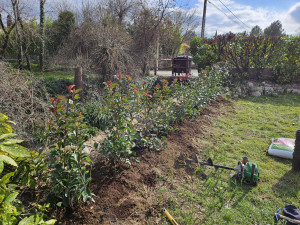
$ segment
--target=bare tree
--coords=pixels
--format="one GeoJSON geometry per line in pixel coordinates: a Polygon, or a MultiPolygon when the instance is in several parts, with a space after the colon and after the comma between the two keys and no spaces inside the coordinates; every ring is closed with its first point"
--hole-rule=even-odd
{"type": "MultiPolygon", "coordinates": [[[[50,0],[52,1],[48,1],[47,4],[49,3],[48,7],[51,8],[51,11],[57,13],[61,11],[71,11],[75,13],[78,9],[79,10],[78,4],[76,4],[75,5],[74,0],[50,0]]],[[[88,1],[90,0],[85,0],[88,1]]]]}
{"type": "Polygon", "coordinates": [[[187,10],[177,9],[168,16],[169,20],[171,20],[173,24],[173,26],[179,29],[182,35],[183,40],[184,42],[192,40],[191,39],[191,35],[199,24],[199,22],[196,17],[196,11],[194,10],[187,10]]]}
{"type": "Polygon", "coordinates": [[[183,41],[180,27],[175,26],[171,20],[165,19],[160,30],[161,38],[161,52],[164,56],[165,57],[174,57],[178,52],[183,41]]]}
{"type": "Polygon", "coordinates": [[[133,62],[129,49],[132,44],[132,39],[125,31],[125,30],[117,26],[108,26],[101,24],[97,24],[92,21],[87,21],[73,31],[68,40],[65,42],[58,55],[56,61],[64,62],[73,67],[81,66],[85,70],[89,69],[98,74],[102,81],[110,79],[112,75],[120,72],[129,73],[133,72],[132,68],[133,62]]]}
{"type": "MultiPolygon", "coordinates": [[[[75,67],[82,66],[84,70],[89,68],[100,75],[103,80],[110,79],[112,74],[116,74],[119,72],[125,72],[133,74],[137,73],[138,68],[142,75],[147,74],[150,68],[150,64],[153,60],[158,44],[158,35],[166,17],[173,12],[169,9],[174,1],[170,0],[159,0],[155,1],[137,0],[104,0],[98,1],[92,0],[82,1],[81,7],[82,11],[76,13],[76,17],[80,22],[77,21],[77,26],[64,45],[55,61],[64,62],[75,67]]],[[[176,25],[176,32],[181,32],[184,26],[176,25]]],[[[174,52],[178,50],[178,41],[176,45],[174,52]]],[[[179,34],[179,40],[181,38],[181,34],[179,34]]]]}
{"type": "Polygon", "coordinates": [[[20,15],[20,11],[18,5],[17,8],[17,21],[20,25],[21,31],[22,33],[20,41],[21,40],[20,46],[24,46],[24,54],[26,59],[27,69],[30,70],[31,70],[31,66],[29,57],[28,52],[28,48],[27,44],[28,42],[27,37],[25,33],[25,30],[22,19],[20,15]]]}
{"type": "Polygon", "coordinates": [[[109,0],[107,4],[108,11],[111,15],[112,17],[116,17],[118,22],[118,24],[120,27],[122,23],[129,12],[137,3],[137,1],[133,0],[109,0]]]}
{"type": "Polygon", "coordinates": [[[105,18],[107,17],[108,13],[108,11],[106,7],[106,3],[102,0],[103,1],[99,1],[93,0],[94,1],[88,0],[86,1],[82,1],[81,8],[76,14],[76,16],[77,24],[80,25],[85,22],[89,22],[102,23],[105,18]]]}
{"type": "Polygon", "coordinates": [[[161,24],[166,15],[169,13],[168,10],[171,5],[174,1],[168,0],[164,1],[160,0],[156,6],[150,6],[149,3],[140,1],[141,10],[138,15],[135,19],[131,29],[132,31],[134,42],[133,50],[139,60],[141,69],[142,71],[142,75],[146,75],[149,71],[149,64],[152,60],[154,55],[156,51],[155,45],[157,38],[157,34],[161,24]]]}
{"type": "Polygon", "coordinates": [[[1,16],[0,20],[0,24],[5,33],[5,37],[1,51],[1,58],[8,47],[17,52],[19,69],[23,69],[23,56],[25,56],[27,67],[29,70],[31,69],[29,55],[29,45],[32,48],[33,45],[31,37],[35,29],[31,29],[28,23],[31,20],[27,18],[34,18],[30,14],[32,8],[29,7],[31,1],[9,0],[4,0],[0,7],[0,12],[7,15],[7,22],[8,26],[5,28],[2,18],[1,16]],[[9,38],[11,33],[13,38],[9,38]]]}
{"type": "Polygon", "coordinates": [[[13,10],[14,18],[15,28],[16,32],[16,36],[18,52],[18,63],[19,69],[23,69],[23,55],[22,42],[20,33],[19,29],[18,20],[18,14],[19,14],[18,10],[19,4],[19,0],[11,0],[13,10]]]}

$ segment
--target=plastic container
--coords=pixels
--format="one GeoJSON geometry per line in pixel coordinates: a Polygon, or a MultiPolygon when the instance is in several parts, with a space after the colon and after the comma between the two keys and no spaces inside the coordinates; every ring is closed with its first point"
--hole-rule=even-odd
{"type": "Polygon", "coordinates": [[[272,142],[268,150],[268,154],[271,155],[283,158],[289,159],[293,159],[294,148],[295,144],[295,139],[285,138],[279,138],[274,141],[274,139],[272,139],[272,142]]]}

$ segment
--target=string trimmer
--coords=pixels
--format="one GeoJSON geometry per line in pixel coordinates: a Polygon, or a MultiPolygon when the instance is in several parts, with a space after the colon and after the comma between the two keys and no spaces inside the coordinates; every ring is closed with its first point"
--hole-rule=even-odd
{"type": "Polygon", "coordinates": [[[212,166],[215,168],[215,172],[216,171],[220,168],[231,170],[234,170],[236,173],[238,178],[244,181],[244,183],[249,184],[255,185],[257,183],[259,176],[258,166],[256,163],[250,162],[249,161],[247,157],[243,157],[243,160],[238,162],[238,166],[234,167],[235,168],[216,164],[215,165],[210,157],[207,161],[207,162],[202,161],[200,162],[198,161],[200,165],[205,165],[212,166]]]}

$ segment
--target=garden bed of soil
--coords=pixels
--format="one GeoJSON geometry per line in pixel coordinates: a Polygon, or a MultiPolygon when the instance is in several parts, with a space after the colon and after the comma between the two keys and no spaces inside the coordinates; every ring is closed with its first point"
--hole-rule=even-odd
{"type": "Polygon", "coordinates": [[[186,158],[192,158],[197,154],[201,156],[201,147],[197,139],[203,139],[208,136],[211,129],[212,124],[216,119],[224,114],[220,108],[221,104],[232,105],[231,102],[219,96],[216,101],[211,102],[201,113],[198,118],[175,125],[175,130],[168,135],[166,140],[167,144],[166,148],[160,151],[136,150],[137,154],[136,160],[131,160],[131,165],[118,161],[117,163],[106,161],[102,156],[95,156],[92,174],[91,190],[95,194],[94,198],[95,202],[88,202],[77,205],[73,211],[57,211],[55,214],[60,224],[152,224],[163,224],[162,208],[168,206],[168,196],[161,195],[159,191],[163,186],[172,189],[174,184],[184,182],[191,182],[195,177],[194,172],[197,167],[197,162],[192,162],[187,165],[183,166],[183,163],[186,158]],[[173,179],[165,179],[171,177],[173,179]]]}

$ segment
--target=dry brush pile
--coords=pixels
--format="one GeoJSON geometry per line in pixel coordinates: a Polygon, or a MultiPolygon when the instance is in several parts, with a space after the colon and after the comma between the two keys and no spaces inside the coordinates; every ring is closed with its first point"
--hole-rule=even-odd
{"type": "Polygon", "coordinates": [[[44,126],[48,113],[44,112],[48,110],[47,108],[46,97],[46,93],[39,84],[39,81],[33,79],[29,76],[24,75],[22,72],[13,69],[6,64],[0,61],[0,112],[5,114],[9,116],[10,120],[14,121],[17,125],[13,129],[28,143],[33,142],[33,135],[39,128],[44,126]]]}

